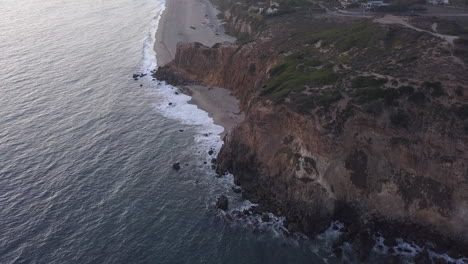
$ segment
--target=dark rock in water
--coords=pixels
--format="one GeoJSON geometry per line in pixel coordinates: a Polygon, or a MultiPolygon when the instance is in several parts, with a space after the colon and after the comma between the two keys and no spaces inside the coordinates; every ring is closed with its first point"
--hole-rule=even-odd
{"type": "Polygon", "coordinates": [[[178,130],[178,132],[184,132],[184,130],[180,129],[182,130],[178,130]]]}
{"type": "Polygon", "coordinates": [[[454,263],[443,258],[433,258],[433,263],[436,264],[454,264],[454,263]]]}
{"type": "Polygon", "coordinates": [[[245,215],[240,211],[238,210],[234,210],[232,213],[233,216],[237,218],[241,218],[245,215]]]}
{"type": "Polygon", "coordinates": [[[384,244],[385,245],[388,247],[393,247],[397,246],[397,242],[396,239],[391,237],[392,238],[385,238],[384,242],[383,240],[384,244]]]}
{"type": "Polygon", "coordinates": [[[412,250],[405,248],[401,249],[404,251],[402,252],[408,253],[412,253],[412,250]]]}
{"type": "Polygon", "coordinates": [[[181,166],[180,168],[180,163],[174,163],[172,166],[173,169],[176,170],[180,170],[181,166]]]}
{"type": "Polygon", "coordinates": [[[142,83],[141,85],[140,83],[140,87],[143,87],[142,83]]]}
{"type": "Polygon", "coordinates": [[[228,199],[225,195],[221,195],[218,199],[216,203],[216,207],[219,209],[226,211],[228,208],[228,203],[229,203],[228,199]]]}
{"type": "Polygon", "coordinates": [[[152,81],[156,81],[156,79],[152,79],[152,81]]]}
{"type": "Polygon", "coordinates": [[[140,74],[140,77],[143,77],[147,75],[148,74],[140,74]]]}
{"type": "Polygon", "coordinates": [[[257,205],[258,206],[252,206],[250,210],[251,210],[253,214],[255,214],[259,215],[263,213],[263,211],[261,207],[257,205]]]}
{"type": "Polygon", "coordinates": [[[176,92],[174,93],[177,95],[180,93],[176,92]]]}
{"type": "Polygon", "coordinates": [[[216,158],[212,158],[214,159],[211,159],[211,163],[213,164],[216,163],[217,159],[216,158]]]}
{"type": "Polygon", "coordinates": [[[290,222],[292,223],[288,223],[287,228],[287,230],[291,233],[299,232],[300,231],[299,224],[294,222],[290,222]]]}
{"type": "Polygon", "coordinates": [[[230,214],[226,214],[225,217],[227,220],[232,221],[234,220],[233,216],[230,214]]]}
{"type": "Polygon", "coordinates": [[[138,79],[139,75],[137,74],[133,74],[133,78],[136,79],[138,79]]]}
{"type": "Polygon", "coordinates": [[[208,152],[209,155],[213,155],[214,154],[214,150],[212,149],[211,148],[208,152]]]}
{"type": "Polygon", "coordinates": [[[209,135],[210,134],[207,133],[203,134],[205,137],[208,137],[209,135]]]}
{"type": "Polygon", "coordinates": [[[337,255],[337,257],[341,258],[342,252],[342,248],[341,248],[343,245],[349,238],[348,234],[342,234],[333,242],[332,247],[333,252],[337,255]]]}
{"type": "Polygon", "coordinates": [[[353,247],[356,251],[359,260],[362,261],[366,260],[370,253],[372,248],[375,244],[370,232],[367,230],[361,230],[358,234],[354,239],[353,243],[353,247]]]}
{"type": "Polygon", "coordinates": [[[236,193],[242,193],[242,189],[239,187],[235,186],[233,187],[232,188],[233,192],[236,193]]]}
{"type": "Polygon", "coordinates": [[[172,105],[174,103],[170,103],[167,105],[172,105]]]}
{"type": "Polygon", "coordinates": [[[202,163],[207,164],[206,160],[205,162],[202,163]]]}
{"type": "Polygon", "coordinates": [[[241,198],[244,200],[249,200],[250,197],[251,199],[251,197],[248,192],[242,192],[242,194],[241,198]]]}
{"type": "Polygon", "coordinates": [[[343,255],[343,251],[341,247],[336,247],[338,248],[333,248],[333,252],[337,258],[341,259],[343,255]]]}
{"type": "Polygon", "coordinates": [[[431,263],[431,259],[427,250],[424,250],[415,255],[415,256],[413,260],[415,264],[431,263]]]}
{"type": "Polygon", "coordinates": [[[265,213],[261,216],[261,220],[264,222],[269,222],[270,220],[270,216],[266,213],[265,213]]]}
{"type": "Polygon", "coordinates": [[[196,30],[196,27],[192,26],[190,26],[191,29],[196,30]]]}
{"type": "MultiPolygon", "coordinates": [[[[384,261],[384,264],[399,264],[403,263],[400,257],[401,256],[387,256],[384,261]]],[[[430,263],[429,261],[428,263],[430,263]]]]}

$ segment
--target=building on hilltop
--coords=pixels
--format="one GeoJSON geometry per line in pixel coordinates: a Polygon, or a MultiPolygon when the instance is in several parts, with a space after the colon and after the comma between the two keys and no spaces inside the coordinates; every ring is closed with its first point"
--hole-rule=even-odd
{"type": "Polygon", "coordinates": [[[387,6],[390,4],[383,2],[385,1],[368,1],[368,2],[364,4],[364,5],[366,9],[366,10],[370,10],[376,7],[387,6]]]}
{"type": "Polygon", "coordinates": [[[427,4],[436,5],[448,5],[450,4],[449,0],[427,0],[427,4]]]}

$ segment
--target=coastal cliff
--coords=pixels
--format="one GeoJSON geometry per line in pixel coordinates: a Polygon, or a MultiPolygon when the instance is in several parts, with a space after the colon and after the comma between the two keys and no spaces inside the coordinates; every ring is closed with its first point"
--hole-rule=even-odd
{"type": "Polygon", "coordinates": [[[305,12],[287,16],[279,16],[263,21],[262,30],[255,32],[255,40],[247,43],[224,43],[209,47],[196,43],[182,43],[178,45],[175,59],[156,73],[156,77],[175,85],[192,82],[228,88],[240,99],[242,108],[246,115],[246,120],[226,135],[224,144],[218,157],[218,174],[232,173],[248,198],[261,204],[274,213],[286,216],[288,231],[300,231],[312,236],[327,228],[331,220],[342,220],[349,228],[349,236],[343,240],[357,244],[360,256],[364,259],[373,244],[368,242],[378,232],[388,237],[402,237],[425,246],[422,241],[432,241],[438,246],[451,250],[454,255],[468,254],[468,134],[468,108],[467,41],[462,30],[457,32],[458,37],[449,38],[441,32],[417,30],[406,20],[391,21],[318,16],[305,12]],[[358,242],[353,241],[353,236],[361,237],[358,242]]]}

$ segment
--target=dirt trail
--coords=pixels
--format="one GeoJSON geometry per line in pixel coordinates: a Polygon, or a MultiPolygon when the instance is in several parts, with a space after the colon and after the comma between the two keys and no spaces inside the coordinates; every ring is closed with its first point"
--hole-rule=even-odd
{"type": "Polygon", "coordinates": [[[396,16],[392,15],[385,15],[385,16],[377,18],[373,21],[378,22],[384,24],[399,24],[411,29],[421,32],[426,32],[432,35],[440,38],[444,40],[453,45],[454,44],[454,40],[460,38],[456,36],[446,35],[425,30],[413,26],[413,25],[409,24],[408,19],[407,17],[396,16]]]}

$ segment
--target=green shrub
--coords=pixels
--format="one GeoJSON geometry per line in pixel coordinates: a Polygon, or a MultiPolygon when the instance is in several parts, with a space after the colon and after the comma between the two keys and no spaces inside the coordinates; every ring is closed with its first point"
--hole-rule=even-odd
{"type": "Polygon", "coordinates": [[[256,65],[253,63],[249,65],[249,73],[254,74],[256,71],[256,65]]]}
{"type": "Polygon", "coordinates": [[[395,103],[400,96],[400,94],[396,89],[392,88],[388,88],[387,90],[386,88],[383,97],[383,98],[387,104],[391,105],[395,103]]]}
{"type": "Polygon", "coordinates": [[[335,83],[338,79],[339,77],[337,74],[330,70],[323,70],[321,71],[317,71],[310,74],[310,81],[316,84],[327,85],[335,83]]]}
{"type": "Polygon", "coordinates": [[[454,40],[454,44],[464,46],[468,46],[468,38],[459,38],[454,40]]]}
{"type": "Polygon", "coordinates": [[[362,88],[354,90],[352,97],[358,98],[357,99],[357,103],[361,104],[368,103],[369,103],[376,100],[383,99],[387,104],[391,105],[395,103],[400,96],[400,94],[396,89],[392,88],[385,89],[377,87],[369,87],[367,88],[362,88]]]}
{"type": "Polygon", "coordinates": [[[271,69],[269,73],[271,78],[266,87],[262,92],[263,95],[268,94],[273,94],[278,97],[281,97],[286,95],[293,91],[299,92],[303,90],[306,84],[326,85],[335,83],[340,77],[330,69],[325,68],[319,71],[313,68],[322,63],[314,57],[309,55],[314,51],[310,50],[308,51],[294,54],[285,58],[284,62],[271,69]]]}
{"type": "Polygon", "coordinates": [[[316,33],[310,34],[309,37],[312,43],[316,43],[321,40],[323,45],[327,45],[334,44],[337,50],[344,52],[349,50],[354,47],[365,48],[373,45],[372,39],[374,32],[374,28],[371,21],[365,21],[363,22],[359,22],[346,27],[343,29],[332,29],[323,31],[316,33]]]}
{"type": "Polygon", "coordinates": [[[270,76],[276,76],[280,74],[285,71],[288,67],[288,64],[287,63],[283,63],[283,64],[278,65],[271,69],[269,73],[270,73],[270,76]]]}
{"type": "Polygon", "coordinates": [[[408,128],[409,118],[409,117],[406,113],[401,110],[397,111],[399,112],[394,113],[390,116],[390,120],[392,124],[398,127],[408,128]]]}
{"type": "Polygon", "coordinates": [[[468,117],[468,104],[465,104],[463,105],[459,107],[458,106],[457,113],[458,117],[462,119],[462,120],[466,120],[468,117]]]}
{"type": "Polygon", "coordinates": [[[314,99],[312,96],[304,96],[295,100],[295,105],[293,106],[299,113],[303,114],[307,114],[310,110],[315,108],[316,106],[314,99]]]}
{"type": "Polygon", "coordinates": [[[418,105],[424,105],[426,102],[426,97],[424,93],[420,92],[415,92],[415,93],[411,95],[408,99],[409,101],[414,103],[418,105]]]}
{"type": "Polygon", "coordinates": [[[458,96],[463,96],[464,94],[464,92],[463,87],[459,86],[455,89],[455,94],[458,96]]]}
{"type": "Polygon", "coordinates": [[[378,87],[384,84],[388,81],[387,79],[377,78],[370,76],[357,76],[359,77],[355,77],[351,82],[351,86],[354,88],[369,87],[378,87]]]}
{"type": "Polygon", "coordinates": [[[432,90],[431,95],[431,96],[435,97],[439,97],[445,95],[445,92],[442,86],[441,82],[426,82],[422,84],[424,88],[432,90]]]}
{"type": "Polygon", "coordinates": [[[402,95],[409,95],[413,94],[415,90],[413,86],[400,86],[398,89],[399,93],[402,95]]]}
{"type": "Polygon", "coordinates": [[[409,64],[417,60],[419,58],[416,56],[411,56],[407,57],[400,59],[395,62],[399,63],[404,64],[409,64]]]}
{"type": "Polygon", "coordinates": [[[339,90],[333,89],[334,90],[329,90],[324,92],[319,96],[315,100],[317,104],[323,106],[327,107],[343,98],[339,90]]]}
{"type": "Polygon", "coordinates": [[[383,106],[381,101],[373,101],[375,102],[370,102],[370,103],[364,106],[364,111],[370,114],[372,114],[376,116],[379,116],[383,111],[383,106]]]}
{"type": "Polygon", "coordinates": [[[364,88],[355,90],[352,95],[354,97],[360,97],[362,102],[368,102],[381,98],[383,98],[385,94],[385,90],[381,88],[375,87],[372,87],[368,88],[364,88]]]}

